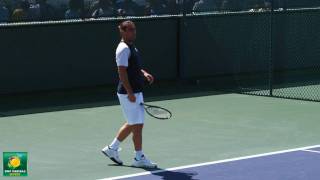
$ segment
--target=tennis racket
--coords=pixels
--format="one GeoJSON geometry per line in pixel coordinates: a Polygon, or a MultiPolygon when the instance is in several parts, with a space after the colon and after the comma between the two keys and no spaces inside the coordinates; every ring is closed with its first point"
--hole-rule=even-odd
{"type": "Polygon", "coordinates": [[[172,113],[168,110],[164,108],[158,106],[150,105],[144,103],[140,103],[140,105],[144,106],[144,108],[147,113],[148,114],[152,117],[157,118],[155,119],[165,120],[170,119],[172,117],[172,113]]]}

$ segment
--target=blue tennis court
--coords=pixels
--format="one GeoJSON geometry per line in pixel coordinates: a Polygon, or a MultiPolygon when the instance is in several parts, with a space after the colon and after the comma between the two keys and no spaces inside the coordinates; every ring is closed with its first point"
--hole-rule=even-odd
{"type": "Polygon", "coordinates": [[[256,155],[224,160],[186,166],[174,168],[166,170],[159,170],[136,174],[103,179],[104,180],[118,179],[137,180],[201,180],[210,180],[214,179],[225,180],[272,180],[318,180],[320,176],[319,166],[320,162],[320,145],[300,148],[274,152],[256,155]]]}

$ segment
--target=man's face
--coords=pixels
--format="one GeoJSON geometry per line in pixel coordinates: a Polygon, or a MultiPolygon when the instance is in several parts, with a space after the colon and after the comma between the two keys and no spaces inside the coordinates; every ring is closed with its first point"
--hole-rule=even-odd
{"type": "Polygon", "coordinates": [[[136,39],[136,28],[134,24],[129,24],[126,29],[126,31],[124,31],[123,35],[125,39],[132,42],[133,41],[136,39]]]}

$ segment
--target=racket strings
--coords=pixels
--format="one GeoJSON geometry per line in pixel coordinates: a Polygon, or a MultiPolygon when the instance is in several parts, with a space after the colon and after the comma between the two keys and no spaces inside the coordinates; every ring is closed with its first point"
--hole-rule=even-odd
{"type": "Polygon", "coordinates": [[[146,110],[151,114],[156,117],[164,119],[170,118],[171,117],[171,113],[163,109],[156,107],[148,107],[146,110]]]}

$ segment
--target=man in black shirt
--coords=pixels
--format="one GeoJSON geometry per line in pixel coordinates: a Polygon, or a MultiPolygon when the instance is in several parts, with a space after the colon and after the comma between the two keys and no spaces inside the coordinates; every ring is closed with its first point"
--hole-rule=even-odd
{"type": "Polygon", "coordinates": [[[142,151],[142,131],[144,123],[144,108],[141,104],[143,101],[143,95],[142,91],[145,78],[151,85],[154,79],[152,75],[142,69],[141,60],[139,52],[133,43],[136,37],[136,29],[135,24],[131,21],[125,21],[120,24],[119,28],[122,39],[117,48],[116,53],[116,60],[118,69],[119,79],[117,93],[122,109],[124,116],[127,121],[120,129],[117,136],[110,145],[106,146],[102,151],[108,157],[117,164],[122,165],[123,163],[120,159],[118,153],[118,149],[121,142],[131,133],[133,133],[133,141],[136,153],[132,166],[139,167],[154,168],[157,166],[145,157],[142,151]]]}

